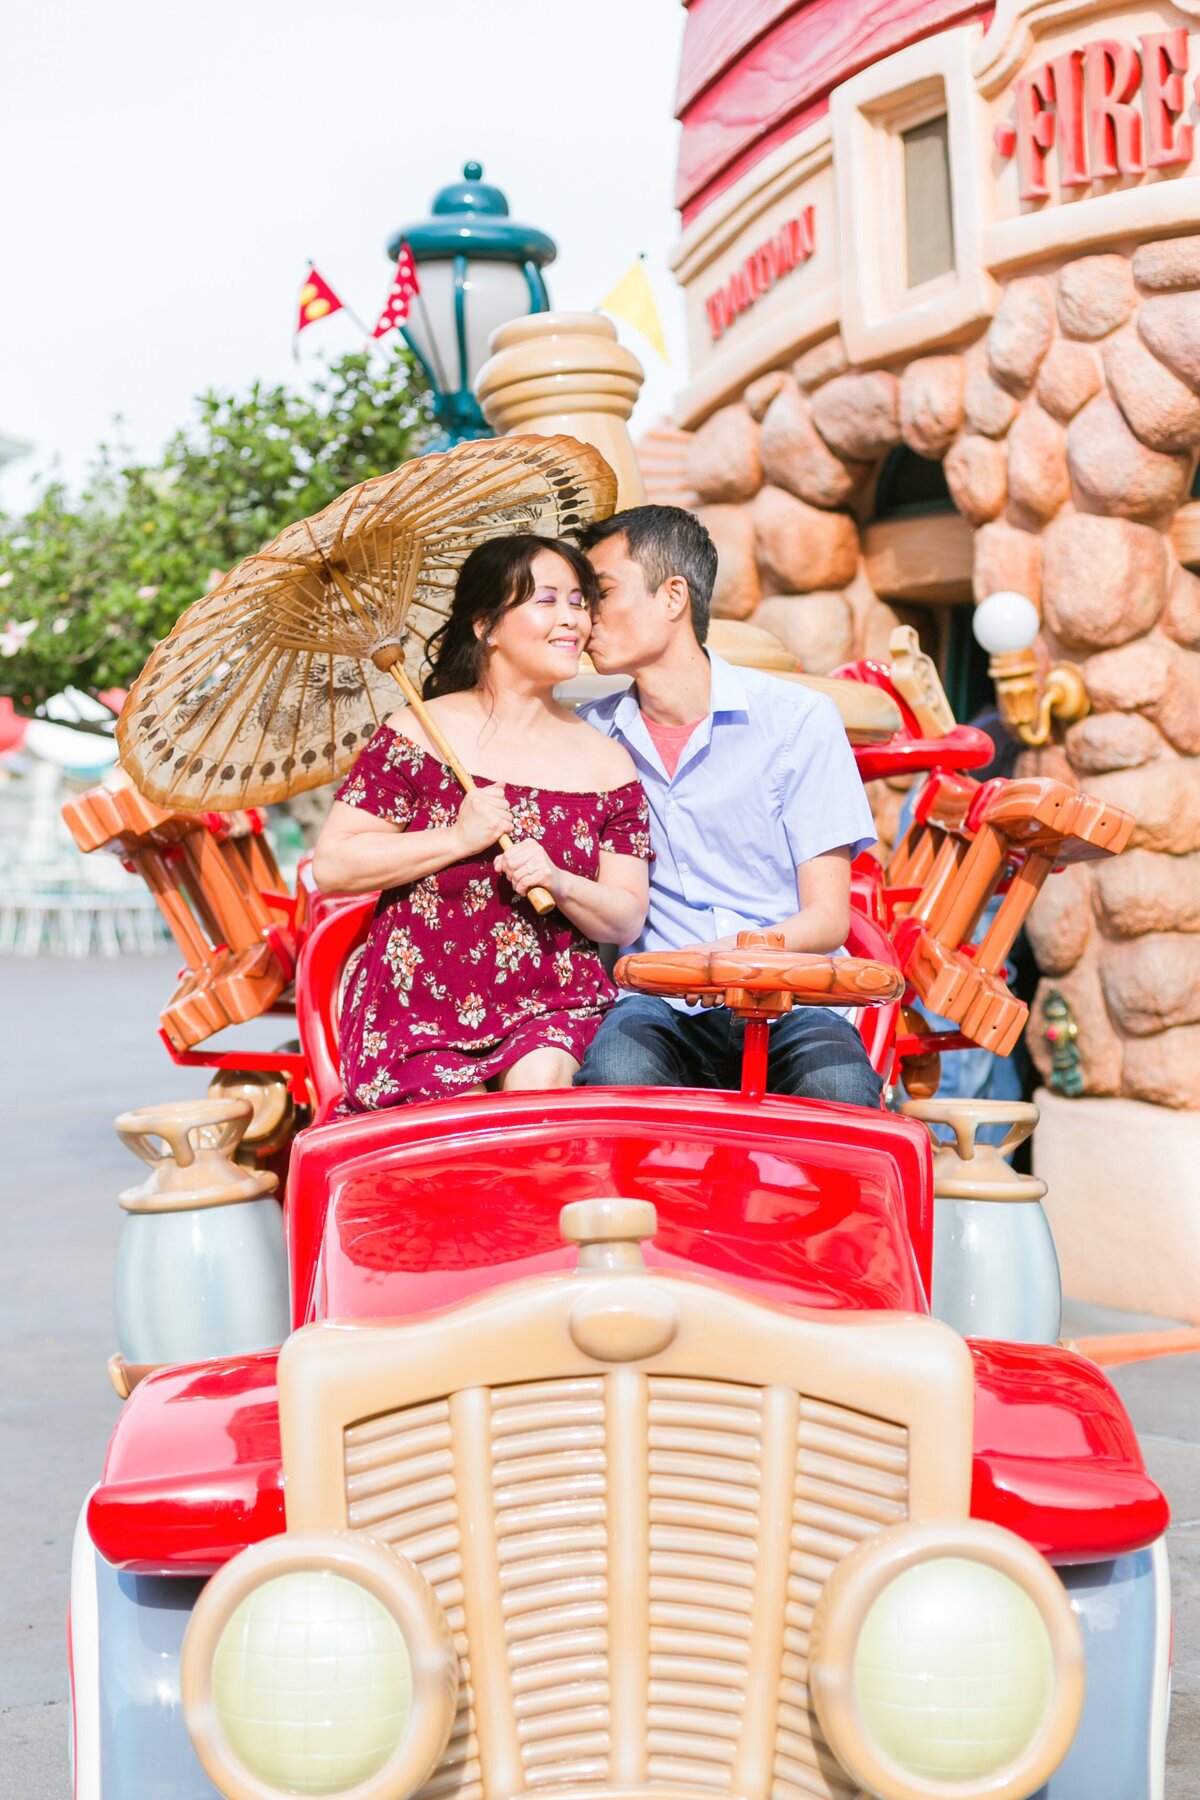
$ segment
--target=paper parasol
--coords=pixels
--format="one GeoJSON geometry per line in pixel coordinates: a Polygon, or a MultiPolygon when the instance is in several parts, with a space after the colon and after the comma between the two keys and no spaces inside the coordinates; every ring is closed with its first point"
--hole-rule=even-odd
{"type": "MultiPolygon", "coordinates": [[[[617,480],[598,450],[566,437],[519,436],[469,442],[413,461],[349,490],[317,515],[289,526],[267,548],[239,564],[214,590],[190,606],[152,653],[122,709],[117,729],[122,764],[142,793],[161,805],[184,810],[234,810],[277,802],[343,775],[384,717],[395,708],[397,684],[430,724],[414,685],[427,639],[448,614],[459,570],[468,553],[487,539],[517,533],[564,537],[613,512],[617,480]]],[[[438,731],[432,738],[460,778],[464,776],[438,731]]]]}

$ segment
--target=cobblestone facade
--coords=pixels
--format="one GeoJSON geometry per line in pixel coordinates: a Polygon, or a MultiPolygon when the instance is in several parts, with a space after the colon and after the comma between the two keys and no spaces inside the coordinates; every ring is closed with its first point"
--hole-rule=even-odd
{"type": "MultiPolygon", "coordinates": [[[[861,548],[882,461],[898,443],[942,464],[953,505],[972,528],[974,600],[1013,587],[1041,606],[1040,655],[1080,666],[1094,710],[1059,742],[1021,757],[1020,772],[1060,776],[1133,811],[1138,821],[1130,854],[1116,865],[1084,865],[1050,883],[1031,918],[1030,934],[1043,974],[1028,1037],[1034,1060],[1048,1073],[1039,1016],[1047,986],[1064,991],[1077,1017],[1087,1090],[1200,1110],[1200,579],[1179,557],[1200,562],[1200,530],[1191,525],[1188,498],[1200,445],[1200,236],[1145,242],[1128,254],[1097,253],[1009,281],[989,328],[967,346],[884,369],[850,368],[837,335],[751,382],[740,402],[719,408],[691,434],[653,434],[651,490],[692,498],[719,546],[716,613],[767,627],[814,673],[825,673],[851,657],[883,653],[897,613],[871,586],[861,548]]],[[[903,795],[879,786],[872,795],[882,839],[890,841],[903,795]]]]}

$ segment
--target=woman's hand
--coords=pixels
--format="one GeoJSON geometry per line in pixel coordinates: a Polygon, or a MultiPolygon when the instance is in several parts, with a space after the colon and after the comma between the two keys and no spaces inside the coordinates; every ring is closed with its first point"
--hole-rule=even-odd
{"type": "Polygon", "coordinates": [[[536,839],[524,839],[515,843],[512,849],[497,856],[494,863],[495,871],[506,876],[518,895],[525,896],[532,887],[539,886],[549,891],[557,901],[561,899],[564,885],[564,872],[554,865],[542,845],[536,839]]]}
{"type": "Polygon", "coordinates": [[[460,807],[455,828],[456,838],[463,857],[471,856],[487,849],[498,842],[502,834],[511,833],[513,824],[512,814],[503,784],[494,784],[486,787],[478,787],[467,792],[460,807]]]}

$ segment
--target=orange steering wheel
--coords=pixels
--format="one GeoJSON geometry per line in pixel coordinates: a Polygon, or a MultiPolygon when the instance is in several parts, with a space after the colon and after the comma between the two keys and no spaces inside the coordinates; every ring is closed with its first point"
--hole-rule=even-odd
{"type": "Polygon", "coordinates": [[[641,993],[723,1005],[744,1021],[769,1020],[789,1011],[795,1005],[859,1006],[884,1004],[901,998],[905,980],[899,969],[875,960],[791,952],[781,947],[781,933],[739,932],[736,948],[716,951],[704,948],[625,955],[617,961],[613,976],[619,986],[641,993]]]}

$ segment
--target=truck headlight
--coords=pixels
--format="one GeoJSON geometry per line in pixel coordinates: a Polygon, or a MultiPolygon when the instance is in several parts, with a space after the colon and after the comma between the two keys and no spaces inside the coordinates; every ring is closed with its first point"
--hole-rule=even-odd
{"type": "Polygon", "coordinates": [[[181,1657],[185,1716],[199,1759],[215,1785],[232,1800],[275,1800],[282,1795],[355,1795],[355,1800],[399,1800],[422,1785],[445,1749],[455,1715],[459,1665],[448,1623],[433,1590],[414,1567],[385,1546],[352,1533],[293,1533],[262,1543],[234,1558],[203,1590],[189,1624],[181,1657]]]}
{"type": "Polygon", "coordinates": [[[1067,1753],[1084,1703],[1084,1655],[1081,1635],[1064,1589],[1046,1561],[1009,1531],[971,1520],[901,1524],[870,1539],[834,1569],[816,1609],[810,1638],[810,1690],[819,1721],[831,1751],[859,1783],[882,1800],[1019,1800],[1040,1788],[1067,1753]]]}

